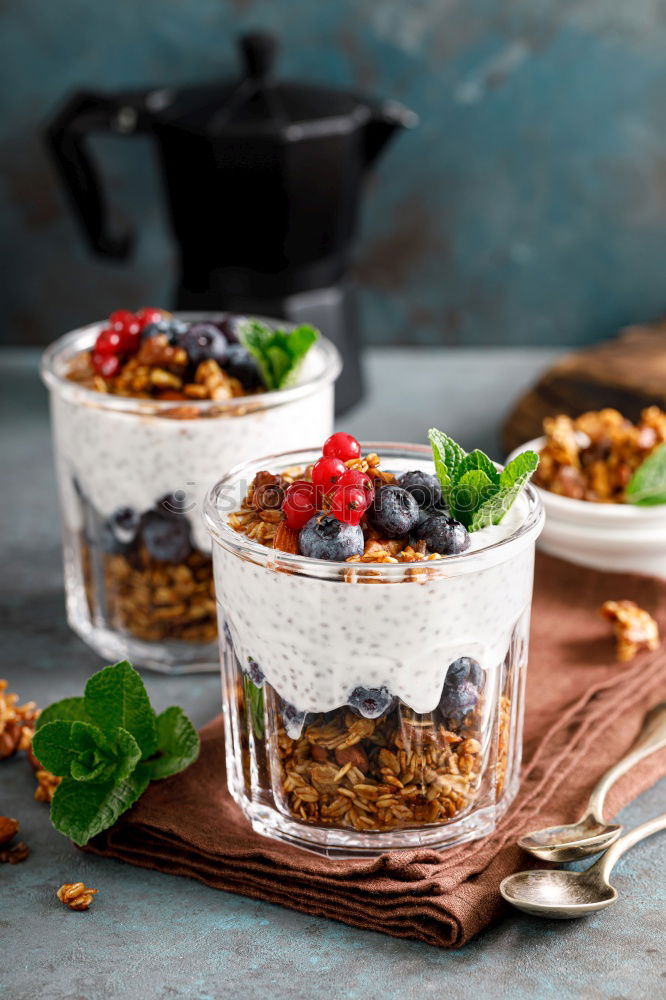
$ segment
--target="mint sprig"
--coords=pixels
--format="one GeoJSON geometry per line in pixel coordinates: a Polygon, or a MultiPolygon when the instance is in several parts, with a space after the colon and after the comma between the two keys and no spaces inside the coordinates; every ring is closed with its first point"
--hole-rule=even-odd
{"type": "Polygon", "coordinates": [[[499,473],[489,456],[479,450],[467,453],[445,433],[433,428],[428,433],[433,452],[436,471],[442,488],[442,496],[453,516],[472,532],[494,524],[500,523],[538,466],[539,456],[531,450],[520,454],[499,473]]]}
{"type": "Polygon", "coordinates": [[[632,476],[625,490],[625,496],[629,503],[641,506],[654,506],[666,503],[666,444],[662,444],[654,450],[651,454],[638,468],[632,476]]]}
{"type": "Polygon", "coordinates": [[[81,846],[114,823],[144,792],[151,780],[162,779],[185,769],[199,756],[199,736],[180,708],[174,706],[155,716],[140,676],[126,660],[104,668],[88,679],[83,697],[68,698],[51,705],[41,713],[33,740],[33,751],[43,767],[62,779],[55,792],[51,805],[51,820],[55,828],[81,846]]]}
{"type": "Polygon", "coordinates": [[[239,325],[238,336],[243,346],[250,352],[257,362],[265,386],[269,391],[282,389],[293,383],[303,359],[318,338],[318,331],[310,325],[301,325],[289,331],[271,327],[257,320],[247,320],[239,325]]]}

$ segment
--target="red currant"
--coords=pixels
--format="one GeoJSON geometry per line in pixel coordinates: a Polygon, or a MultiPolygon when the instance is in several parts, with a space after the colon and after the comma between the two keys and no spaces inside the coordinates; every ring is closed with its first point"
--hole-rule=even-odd
{"type": "Polygon", "coordinates": [[[138,332],[141,326],[140,321],[134,314],[128,310],[116,310],[109,316],[109,325],[120,333],[126,332],[133,333],[138,332]]]}
{"type": "Polygon", "coordinates": [[[354,486],[338,486],[331,497],[331,514],[339,520],[352,525],[358,525],[369,503],[366,492],[362,487],[354,486]]]}
{"type": "Polygon", "coordinates": [[[156,324],[160,322],[165,318],[163,311],[157,308],[145,307],[137,311],[136,317],[140,324],[141,329],[143,329],[150,324],[156,324]]]}
{"type": "Polygon", "coordinates": [[[120,352],[122,339],[121,334],[112,328],[105,328],[98,334],[94,347],[94,351],[100,355],[109,356],[118,354],[120,352]]]}
{"type": "Polygon", "coordinates": [[[368,498],[368,503],[374,498],[374,488],[372,480],[367,474],[355,469],[347,469],[338,482],[338,486],[353,486],[358,487],[364,490],[368,498]]]}
{"type": "Polygon", "coordinates": [[[325,494],[330,492],[337,484],[340,478],[346,470],[344,463],[339,458],[331,457],[321,457],[314,465],[312,471],[312,482],[314,486],[320,488],[325,494]]]}
{"type": "Polygon", "coordinates": [[[117,354],[110,354],[108,355],[100,353],[96,350],[92,351],[92,365],[96,373],[106,378],[111,378],[117,375],[121,367],[121,361],[117,354]]]}
{"type": "Polygon", "coordinates": [[[317,490],[312,483],[298,479],[287,488],[282,507],[286,520],[287,525],[294,530],[300,530],[305,524],[317,511],[317,490]]]}
{"type": "Polygon", "coordinates": [[[142,327],[141,322],[134,314],[127,310],[118,310],[111,314],[109,321],[110,326],[120,335],[121,341],[121,350],[126,353],[133,353],[138,350],[140,342],[140,336],[142,327]]]}
{"type": "Polygon", "coordinates": [[[361,454],[361,446],[357,440],[351,435],[343,432],[337,432],[328,438],[323,446],[322,452],[325,457],[337,458],[345,462],[350,460],[359,458],[361,454]]]}

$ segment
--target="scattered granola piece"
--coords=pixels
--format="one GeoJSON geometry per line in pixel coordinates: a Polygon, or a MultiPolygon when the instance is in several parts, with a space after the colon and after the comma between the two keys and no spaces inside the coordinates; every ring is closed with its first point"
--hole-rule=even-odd
{"type": "Polygon", "coordinates": [[[29,850],[25,842],[19,841],[18,843],[8,848],[0,850],[0,863],[16,864],[25,860],[29,854],[29,850]]]}
{"type": "Polygon", "coordinates": [[[79,911],[86,910],[90,907],[93,895],[98,893],[99,890],[86,887],[83,882],[68,884],[64,884],[58,889],[56,894],[59,900],[68,907],[73,910],[79,911]]]}
{"type": "Polygon", "coordinates": [[[62,779],[43,769],[36,770],[37,787],[35,791],[34,797],[36,801],[50,803],[57,787],[60,783],[62,779]]]}
{"type": "Polygon", "coordinates": [[[32,732],[39,714],[35,702],[28,702],[22,705],[18,705],[18,695],[5,693],[8,685],[8,681],[0,678],[0,760],[10,757],[20,749],[28,749],[32,732]]]}
{"type": "Polygon", "coordinates": [[[633,600],[621,600],[617,601],[609,600],[604,603],[600,609],[601,616],[614,623],[614,628],[616,639],[616,656],[619,661],[626,662],[632,660],[641,649],[656,650],[660,644],[659,630],[657,623],[648,612],[638,606],[633,600]]]}
{"type": "Polygon", "coordinates": [[[0,816],[0,847],[3,847],[11,841],[18,831],[20,826],[19,822],[15,819],[7,817],[0,816]]]}

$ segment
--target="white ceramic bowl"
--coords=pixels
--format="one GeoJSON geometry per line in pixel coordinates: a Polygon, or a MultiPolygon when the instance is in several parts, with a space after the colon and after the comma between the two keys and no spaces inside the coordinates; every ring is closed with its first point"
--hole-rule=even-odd
{"type": "MultiPolygon", "coordinates": [[[[666,579],[666,505],[640,507],[628,504],[604,504],[567,498],[536,487],[546,512],[545,526],[538,542],[538,549],[577,564],[610,571],[628,571],[657,576],[666,579]]],[[[545,437],[540,437],[527,442],[514,451],[509,459],[530,448],[538,453],[545,444],[545,437]]]]}

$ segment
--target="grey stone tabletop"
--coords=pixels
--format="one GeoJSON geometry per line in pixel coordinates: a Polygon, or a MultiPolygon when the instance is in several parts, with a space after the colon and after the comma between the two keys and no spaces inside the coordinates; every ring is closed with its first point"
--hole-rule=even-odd
{"type": "MultiPolygon", "coordinates": [[[[33,779],[26,759],[17,757],[0,764],[0,814],[17,816],[32,853],[22,865],[0,865],[0,996],[16,1000],[117,997],[164,998],[288,998],[292,1000],[389,1000],[411,996],[526,1000],[555,997],[559,1000],[639,1000],[666,996],[666,963],[663,946],[666,908],[666,860],[663,837],[650,839],[623,858],[613,877],[621,898],[612,909],[586,920],[560,924],[511,913],[460,951],[450,952],[357,929],[211,889],[199,883],[83,855],[50,827],[45,805],[33,801],[33,779]],[[81,880],[101,890],[88,913],[71,913],[55,900],[54,890],[63,882],[81,880]]],[[[37,377],[37,353],[7,350],[0,358],[3,560],[0,581],[3,624],[1,674],[22,697],[42,704],[81,691],[87,676],[102,665],[65,624],[59,541],[59,517],[51,462],[46,397],[37,377]]],[[[511,402],[555,356],[551,349],[486,350],[379,350],[368,352],[367,363],[369,390],[366,401],[344,420],[344,428],[368,440],[423,440],[428,425],[443,426],[464,444],[498,454],[497,427],[511,402]]],[[[198,725],[219,711],[219,680],[213,675],[169,677],[143,673],[157,711],[172,703],[181,704],[198,725]]],[[[629,828],[665,809],[666,779],[625,810],[620,818],[629,828]]]]}

